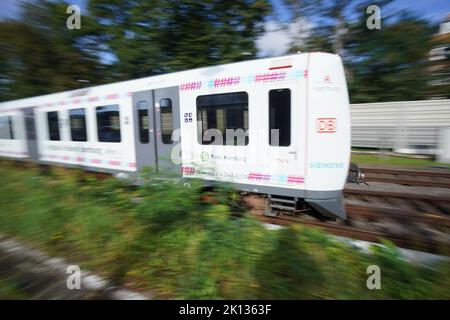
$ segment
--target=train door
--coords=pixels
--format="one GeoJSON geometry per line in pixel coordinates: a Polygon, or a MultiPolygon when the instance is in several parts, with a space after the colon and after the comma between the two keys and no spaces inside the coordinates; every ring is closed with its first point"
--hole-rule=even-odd
{"type": "Polygon", "coordinates": [[[35,122],[34,107],[28,107],[23,110],[23,113],[25,121],[25,138],[27,142],[27,148],[30,159],[34,161],[39,161],[38,148],[36,138],[36,131],[35,122]]]}
{"type": "Polygon", "coordinates": [[[301,148],[303,139],[300,129],[302,127],[297,119],[303,119],[303,116],[299,114],[299,108],[296,102],[298,93],[295,87],[285,87],[283,88],[268,90],[269,141],[270,151],[272,155],[271,160],[278,167],[277,171],[287,176],[282,179],[284,183],[287,183],[299,186],[304,183],[304,165],[303,161],[304,155],[301,148]]]}
{"type": "Polygon", "coordinates": [[[172,150],[174,150],[174,156],[179,158],[180,154],[175,151],[177,151],[176,146],[180,144],[180,141],[172,141],[172,133],[180,127],[179,87],[171,87],[154,90],[155,121],[158,171],[181,172],[181,161],[176,161],[181,159],[172,158],[172,150]]]}
{"type": "Polygon", "coordinates": [[[147,91],[137,92],[133,93],[133,109],[135,141],[136,161],[137,169],[139,170],[146,167],[157,170],[156,151],[156,143],[154,125],[155,118],[154,115],[154,110],[153,93],[151,89],[147,91]]]}

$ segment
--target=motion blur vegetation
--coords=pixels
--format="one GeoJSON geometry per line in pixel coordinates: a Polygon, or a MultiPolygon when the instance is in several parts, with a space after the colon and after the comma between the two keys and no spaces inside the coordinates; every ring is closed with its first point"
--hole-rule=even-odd
{"type": "Polygon", "coordinates": [[[117,284],[144,292],[151,292],[157,298],[206,299],[332,299],[376,299],[380,298],[397,299],[449,299],[448,280],[450,276],[450,262],[427,268],[407,263],[400,258],[396,247],[388,243],[386,247],[374,249],[372,254],[365,254],[320,231],[296,225],[278,230],[269,230],[250,215],[231,209],[236,197],[234,191],[225,187],[213,193],[205,193],[201,181],[189,180],[189,185],[177,179],[165,179],[150,172],[143,174],[140,186],[130,186],[128,182],[111,178],[103,179],[79,170],[54,167],[44,171],[30,164],[14,165],[10,162],[1,160],[0,167],[2,182],[0,189],[0,232],[32,244],[56,256],[62,256],[79,265],[107,277],[117,284]],[[382,290],[367,290],[367,266],[380,265],[382,276],[382,290]]]}
{"type": "Polygon", "coordinates": [[[430,50],[434,47],[447,45],[449,39],[433,37],[439,27],[405,10],[395,10],[388,6],[393,0],[320,0],[316,1],[224,0],[207,1],[187,0],[125,0],[121,1],[99,0],[86,0],[86,5],[81,12],[81,30],[66,29],[67,9],[71,1],[57,0],[25,0],[23,4],[21,14],[17,19],[0,21],[0,101],[4,101],[154,75],[251,59],[262,56],[256,45],[258,38],[263,35],[267,22],[274,22],[285,30],[297,23],[300,27],[293,37],[288,52],[326,51],[339,54],[343,59],[352,103],[429,99],[433,97],[450,98],[448,85],[430,85],[430,72],[433,62],[428,60],[430,50]],[[371,4],[382,8],[382,26],[380,30],[369,30],[366,26],[368,15],[365,10],[371,4]],[[274,6],[284,8],[289,14],[282,19],[274,6]]]}

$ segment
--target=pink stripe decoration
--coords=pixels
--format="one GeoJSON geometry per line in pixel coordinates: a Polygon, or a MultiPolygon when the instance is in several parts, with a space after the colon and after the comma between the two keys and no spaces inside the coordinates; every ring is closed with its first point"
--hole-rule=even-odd
{"type": "Polygon", "coordinates": [[[304,177],[300,176],[288,176],[287,182],[290,183],[303,184],[304,182],[304,177]]]}
{"type": "Polygon", "coordinates": [[[258,83],[262,82],[263,83],[269,82],[280,81],[285,80],[286,76],[286,73],[284,72],[269,72],[271,73],[257,74],[255,77],[255,82],[258,83]]]}
{"type": "Polygon", "coordinates": [[[193,174],[195,173],[195,169],[196,168],[192,167],[183,166],[182,169],[182,173],[185,174],[190,175],[188,174],[193,174]]]}
{"type": "Polygon", "coordinates": [[[240,82],[240,77],[238,76],[234,77],[231,77],[215,79],[214,82],[214,87],[221,87],[234,85],[238,85],[240,82]]]}
{"type": "Polygon", "coordinates": [[[91,159],[91,162],[95,164],[100,164],[101,162],[101,160],[99,159],[91,159]]]}
{"type": "Polygon", "coordinates": [[[116,166],[120,166],[120,161],[111,160],[107,163],[110,165],[116,166]]]}
{"type": "Polygon", "coordinates": [[[256,173],[250,173],[248,176],[248,180],[265,181],[270,180],[270,174],[256,173]]]}
{"type": "Polygon", "coordinates": [[[96,96],[92,96],[94,97],[89,97],[88,101],[90,102],[97,101],[98,101],[98,97],[96,96]]]}
{"type": "Polygon", "coordinates": [[[200,89],[202,85],[202,82],[200,81],[194,81],[192,82],[182,83],[180,86],[180,91],[186,91],[200,89]]]}

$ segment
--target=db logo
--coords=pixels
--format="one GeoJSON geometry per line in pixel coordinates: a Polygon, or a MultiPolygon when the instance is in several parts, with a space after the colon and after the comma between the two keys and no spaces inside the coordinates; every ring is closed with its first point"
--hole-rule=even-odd
{"type": "Polygon", "coordinates": [[[317,118],[316,121],[316,132],[321,133],[335,133],[337,129],[337,119],[335,118],[317,118]]]}

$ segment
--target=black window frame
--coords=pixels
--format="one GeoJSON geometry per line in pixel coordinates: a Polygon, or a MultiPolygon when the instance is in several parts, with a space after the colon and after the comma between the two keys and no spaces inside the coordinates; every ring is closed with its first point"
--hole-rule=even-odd
{"type": "Polygon", "coordinates": [[[14,132],[14,123],[13,118],[12,116],[8,116],[8,120],[10,135],[10,140],[14,140],[15,139],[14,132]]]}
{"type": "Polygon", "coordinates": [[[290,88],[281,88],[269,90],[268,95],[268,109],[269,113],[268,128],[269,130],[268,135],[269,141],[269,145],[275,147],[287,147],[291,146],[292,142],[292,131],[292,93],[290,88]],[[273,119],[273,117],[277,111],[282,114],[277,116],[279,117],[286,114],[286,110],[284,110],[273,105],[274,99],[277,98],[271,95],[280,93],[281,92],[288,92],[288,106],[287,113],[289,117],[289,121],[283,121],[283,126],[280,125],[280,118],[273,119]],[[272,129],[279,129],[279,145],[273,145],[272,143],[272,129]],[[273,123],[277,121],[277,124],[273,123]],[[288,124],[286,127],[286,123],[288,124]]]}
{"type": "Polygon", "coordinates": [[[88,140],[87,126],[86,113],[86,108],[76,108],[74,109],[69,109],[69,124],[71,137],[71,141],[78,142],[87,142],[88,140]],[[84,126],[84,130],[80,129],[73,128],[73,120],[77,117],[81,117],[81,114],[73,114],[76,112],[81,111],[82,109],[82,121],[84,126]],[[84,131],[84,135],[82,134],[80,135],[78,131],[84,131]],[[83,137],[85,138],[78,138],[79,136],[83,137]]]}
{"type": "Polygon", "coordinates": [[[61,129],[59,116],[59,112],[57,111],[50,111],[46,112],[47,119],[48,139],[50,141],[61,141],[61,129]],[[53,115],[57,115],[54,118],[53,115]]]}
{"type": "Polygon", "coordinates": [[[160,111],[160,116],[161,138],[161,142],[164,144],[171,144],[173,143],[172,139],[172,135],[174,130],[174,124],[173,109],[172,100],[169,98],[162,98],[159,103],[160,111]],[[163,114],[167,114],[170,113],[171,120],[169,122],[171,123],[170,134],[165,134],[164,131],[165,131],[163,118],[163,114]],[[171,110],[168,113],[167,110],[171,110]],[[168,102],[167,104],[165,103],[168,102]]]}
{"type": "MultiPolygon", "coordinates": [[[[110,105],[97,106],[95,110],[96,112],[97,137],[98,142],[107,143],[121,143],[122,141],[121,119],[120,114],[120,104],[113,104],[110,105]],[[119,129],[111,130],[110,134],[112,134],[110,138],[106,138],[105,135],[106,134],[102,129],[108,126],[104,125],[106,124],[101,124],[100,121],[105,121],[98,116],[102,114],[107,112],[112,113],[117,113],[119,129]],[[107,108],[112,109],[113,107],[118,110],[110,110],[98,111],[102,108],[107,108]],[[118,130],[118,135],[117,133],[118,130]]],[[[108,127],[113,127],[110,123],[108,127]]],[[[111,117],[110,117],[108,121],[111,121],[111,117]]]]}
{"type": "Polygon", "coordinates": [[[149,109],[149,105],[148,101],[144,100],[139,100],[141,101],[137,101],[136,105],[137,115],[138,126],[139,140],[141,144],[149,144],[150,142],[150,136],[149,109]],[[140,104],[145,102],[145,108],[141,108],[140,104]],[[144,127],[144,124],[146,124],[147,128],[144,127]],[[145,116],[146,120],[143,120],[145,116]]]}
{"type": "Polygon", "coordinates": [[[232,92],[204,95],[197,96],[196,101],[197,122],[197,142],[202,145],[211,145],[209,144],[228,146],[247,146],[249,143],[249,136],[248,131],[250,126],[249,115],[249,96],[247,91],[237,91],[236,92],[232,92]],[[230,129],[234,130],[241,129],[245,132],[245,144],[238,144],[237,137],[234,137],[233,144],[227,144],[226,137],[226,131],[230,129]],[[219,144],[215,141],[204,141],[204,132],[208,129],[220,129],[223,128],[222,135],[222,144],[219,144]],[[216,117],[211,119],[212,126],[208,125],[206,130],[203,128],[204,120],[203,115],[206,115],[206,120],[209,124],[209,117],[216,117]],[[218,126],[218,110],[222,110],[222,123],[218,126]],[[234,124],[230,126],[230,122],[234,124]],[[200,124],[201,130],[198,127],[200,124]]]}

